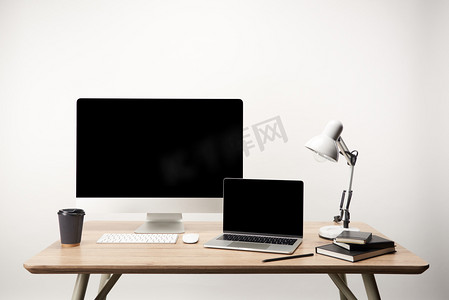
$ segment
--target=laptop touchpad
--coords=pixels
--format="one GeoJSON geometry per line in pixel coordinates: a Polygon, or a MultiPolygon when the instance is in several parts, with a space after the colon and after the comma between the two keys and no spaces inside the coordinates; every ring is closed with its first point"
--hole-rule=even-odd
{"type": "Polygon", "coordinates": [[[248,246],[255,249],[266,249],[270,247],[270,245],[268,244],[249,243],[242,242],[233,242],[228,245],[229,247],[242,248],[248,248],[248,246]]]}

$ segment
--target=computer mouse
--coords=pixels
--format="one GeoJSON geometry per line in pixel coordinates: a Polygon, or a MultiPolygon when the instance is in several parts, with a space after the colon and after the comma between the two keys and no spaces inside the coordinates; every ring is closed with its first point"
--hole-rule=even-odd
{"type": "Polygon", "coordinates": [[[199,234],[195,233],[186,233],[184,234],[182,239],[184,243],[193,244],[193,243],[197,243],[199,239],[199,234]]]}

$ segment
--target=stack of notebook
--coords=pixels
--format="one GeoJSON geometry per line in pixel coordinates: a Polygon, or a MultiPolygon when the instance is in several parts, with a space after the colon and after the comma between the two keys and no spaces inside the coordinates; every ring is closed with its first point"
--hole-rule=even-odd
{"type": "Polygon", "coordinates": [[[373,257],[389,253],[395,252],[395,245],[394,241],[383,238],[368,232],[344,231],[330,244],[316,247],[316,253],[325,255],[349,261],[354,262],[373,257]]]}

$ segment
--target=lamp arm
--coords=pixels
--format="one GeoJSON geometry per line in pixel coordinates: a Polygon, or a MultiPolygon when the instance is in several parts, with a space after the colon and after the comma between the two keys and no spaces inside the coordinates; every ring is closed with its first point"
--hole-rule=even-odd
{"type": "Polygon", "coordinates": [[[353,194],[352,188],[354,169],[357,160],[358,152],[355,150],[351,152],[344,142],[340,135],[336,142],[341,154],[346,158],[347,162],[350,167],[350,178],[348,190],[343,191],[341,200],[340,205],[340,215],[334,217],[334,221],[343,221],[343,228],[349,228],[350,216],[349,209],[352,197],[352,192],[353,194]]]}
{"type": "Polygon", "coordinates": [[[351,152],[347,146],[346,145],[341,136],[336,141],[338,147],[340,150],[340,154],[341,154],[346,158],[348,165],[353,166],[356,164],[358,153],[356,150],[351,152]]]}
{"type": "Polygon", "coordinates": [[[350,164],[350,178],[348,190],[343,190],[340,203],[340,213],[338,216],[334,216],[334,222],[338,222],[343,221],[343,227],[345,228],[349,228],[350,218],[350,214],[349,209],[352,197],[353,192],[352,189],[353,176],[354,170],[354,166],[350,164]]]}
{"type": "Polygon", "coordinates": [[[350,165],[350,179],[349,186],[346,199],[346,203],[343,209],[343,214],[342,219],[344,227],[345,228],[349,228],[350,218],[349,207],[351,202],[353,190],[352,192],[352,186],[354,169],[354,165],[350,165]]]}

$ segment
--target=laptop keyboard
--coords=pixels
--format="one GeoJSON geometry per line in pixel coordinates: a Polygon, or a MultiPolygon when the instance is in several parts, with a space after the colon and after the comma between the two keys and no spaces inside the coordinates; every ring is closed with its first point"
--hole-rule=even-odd
{"type": "Polygon", "coordinates": [[[270,244],[289,245],[293,245],[297,240],[298,239],[290,238],[282,238],[263,236],[244,235],[228,234],[223,234],[223,236],[218,239],[225,240],[233,241],[248,242],[261,243],[270,244]]]}

